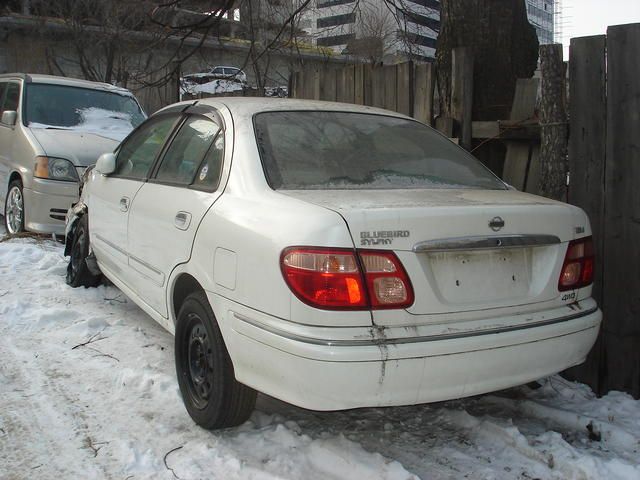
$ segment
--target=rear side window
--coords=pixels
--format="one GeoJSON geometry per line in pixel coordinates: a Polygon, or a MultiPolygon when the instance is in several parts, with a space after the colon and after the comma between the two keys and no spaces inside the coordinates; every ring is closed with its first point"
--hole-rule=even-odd
{"type": "MultiPolygon", "coordinates": [[[[189,118],[182,126],[172,141],[163,158],[156,175],[157,180],[164,182],[186,185],[192,184],[197,170],[201,174],[201,165],[205,156],[212,146],[220,128],[216,123],[206,118],[193,116],[189,118]]],[[[208,175],[208,168],[204,176],[208,175]]]]}
{"type": "Polygon", "coordinates": [[[115,175],[135,179],[142,179],[147,177],[151,166],[160,152],[178,117],[177,115],[171,115],[154,118],[144,124],[128,138],[125,141],[121,146],[117,155],[115,175]]]}
{"type": "Polygon", "coordinates": [[[257,142],[268,182],[275,189],[454,189],[463,188],[486,189],[506,189],[505,185],[476,159],[435,131],[415,121],[389,116],[342,112],[292,111],[288,112],[268,112],[257,114],[254,119],[257,142]]]}
{"type": "Polygon", "coordinates": [[[224,134],[220,130],[213,144],[207,153],[202,163],[199,168],[194,180],[193,185],[200,188],[213,191],[218,187],[222,170],[224,150],[224,134]]]}

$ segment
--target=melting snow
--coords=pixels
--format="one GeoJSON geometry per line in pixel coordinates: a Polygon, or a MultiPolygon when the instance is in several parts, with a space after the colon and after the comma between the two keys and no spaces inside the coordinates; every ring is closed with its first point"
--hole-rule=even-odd
{"type": "Polygon", "coordinates": [[[70,126],[59,126],[43,124],[32,122],[28,123],[30,128],[51,128],[59,130],[65,130],[93,134],[109,138],[121,142],[133,129],[133,127],[130,114],[93,107],[78,110],[80,121],[78,125],[70,126]]]}
{"type": "Polygon", "coordinates": [[[616,391],[598,400],[586,386],[570,383],[556,376],[544,381],[538,390],[522,387],[495,394],[439,404],[320,413],[303,410],[265,396],[259,396],[258,407],[249,422],[236,429],[208,433],[193,424],[182,405],[173,369],[173,338],[114,287],[71,289],[64,282],[66,264],[61,245],[51,241],[16,239],[0,243],[0,453],[0,478],[19,479],[81,478],[190,479],[386,479],[390,480],[479,478],[484,479],[640,479],[640,402],[616,391]]]}

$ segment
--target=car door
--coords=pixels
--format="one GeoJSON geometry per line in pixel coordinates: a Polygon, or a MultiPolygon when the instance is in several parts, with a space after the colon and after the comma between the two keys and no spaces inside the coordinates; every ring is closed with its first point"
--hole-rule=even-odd
{"type": "Polygon", "coordinates": [[[170,134],[182,117],[179,112],[156,116],[144,123],[123,142],[117,151],[116,170],[110,175],[96,174],[92,180],[89,198],[89,228],[92,247],[100,266],[115,277],[128,284],[130,280],[127,244],[127,224],[131,205],[137,193],[147,179],[154,163],[158,157],[170,134]]]}
{"type": "Polygon", "coordinates": [[[222,169],[225,141],[222,120],[212,113],[206,116],[192,113],[184,121],[166,149],[148,182],[144,184],[134,199],[130,213],[128,232],[129,264],[135,279],[132,283],[136,286],[136,293],[150,306],[164,317],[168,316],[165,292],[168,278],[176,265],[189,260],[196,231],[204,215],[220,195],[219,181],[222,169]]]}

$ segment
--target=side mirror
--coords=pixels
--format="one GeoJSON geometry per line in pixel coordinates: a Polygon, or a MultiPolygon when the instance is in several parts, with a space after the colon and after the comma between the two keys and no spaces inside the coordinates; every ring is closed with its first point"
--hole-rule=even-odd
{"type": "Polygon", "coordinates": [[[114,172],[116,167],[116,156],[112,153],[103,153],[98,159],[96,163],[95,170],[99,173],[103,175],[108,175],[114,172]]]}
{"type": "Polygon", "coordinates": [[[1,122],[6,125],[13,126],[16,124],[17,116],[17,112],[8,110],[2,113],[1,122]]]}

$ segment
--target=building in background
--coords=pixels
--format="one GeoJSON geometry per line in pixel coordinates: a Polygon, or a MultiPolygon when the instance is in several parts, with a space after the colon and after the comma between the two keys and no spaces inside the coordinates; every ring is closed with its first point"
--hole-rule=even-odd
{"type": "MultiPolygon", "coordinates": [[[[395,0],[395,13],[391,9],[390,3],[383,0],[314,0],[312,5],[304,14],[299,26],[307,32],[312,43],[316,46],[330,48],[337,53],[350,54],[366,57],[378,61],[386,61],[393,58],[431,61],[435,58],[436,44],[440,28],[440,0],[395,0]]],[[[547,44],[559,40],[559,20],[561,13],[561,0],[525,0],[529,20],[536,30],[540,44],[547,44]]]]}
{"type": "Polygon", "coordinates": [[[394,57],[405,57],[429,61],[434,58],[437,37],[440,27],[440,0],[396,0],[396,9],[392,12],[390,4],[382,0],[315,0],[314,5],[305,13],[300,25],[308,34],[314,45],[321,47],[329,47],[337,53],[357,55],[380,61],[394,57]]]}
{"type": "Polygon", "coordinates": [[[554,18],[559,9],[559,2],[556,0],[526,0],[526,4],[529,21],[535,28],[540,44],[548,44],[553,43],[556,37],[554,18]]]}

